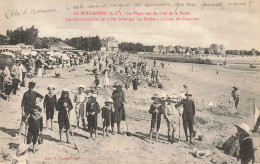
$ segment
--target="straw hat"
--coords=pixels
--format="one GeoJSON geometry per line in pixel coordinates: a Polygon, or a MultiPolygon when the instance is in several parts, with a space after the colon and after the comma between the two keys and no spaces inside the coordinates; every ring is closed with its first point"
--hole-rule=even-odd
{"type": "Polygon", "coordinates": [[[187,93],[186,91],[185,96],[192,96],[192,94],[188,92],[187,93]]]}
{"type": "Polygon", "coordinates": [[[173,96],[169,96],[168,94],[166,101],[174,101],[174,100],[173,96]]]}
{"type": "Polygon", "coordinates": [[[178,95],[177,94],[173,94],[172,97],[177,100],[178,99],[178,95]]]}
{"type": "Polygon", "coordinates": [[[19,155],[23,153],[28,150],[28,149],[30,145],[28,144],[21,143],[19,146],[17,151],[16,154],[19,155]]]}
{"type": "Polygon", "coordinates": [[[113,100],[111,98],[107,98],[105,101],[105,103],[108,102],[109,103],[113,103],[113,100]]]}
{"type": "Polygon", "coordinates": [[[161,96],[161,100],[166,100],[167,97],[165,93],[162,93],[161,96]]]}
{"type": "Polygon", "coordinates": [[[91,94],[91,97],[96,98],[98,97],[97,94],[91,94]]]}
{"type": "Polygon", "coordinates": [[[153,100],[156,98],[160,99],[160,98],[159,94],[155,93],[154,96],[151,97],[152,101],[153,100]]]}
{"type": "Polygon", "coordinates": [[[66,88],[63,88],[62,90],[63,92],[67,92],[70,91],[66,88]]]}
{"type": "Polygon", "coordinates": [[[242,129],[243,130],[250,135],[251,135],[250,128],[247,124],[243,123],[239,124],[241,125],[235,125],[236,127],[242,129]]]}
{"type": "Polygon", "coordinates": [[[48,90],[52,88],[54,90],[55,90],[55,86],[53,85],[49,85],[47,88],[48,90]]]}
{"type": "Polygon", "coordinates": [[[84,85],[80,85],[79,84],[78,89],[81,88],[85,89],[85,86],[84,85]]]}

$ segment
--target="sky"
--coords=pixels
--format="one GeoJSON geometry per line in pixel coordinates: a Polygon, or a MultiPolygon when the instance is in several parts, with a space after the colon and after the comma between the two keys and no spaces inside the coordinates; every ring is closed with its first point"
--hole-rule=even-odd
{"type": "MultiPolygon", "coordinates": [[[[249,50],[253,48],[260,50],[260,1],[258,0],[171,0],[148,0],[146,1],[128,0],[57,0],[0,0],[0,34],[6,34],[7,29],[13,30],[19,27],[29,28],[34,25],[39,31],[39,37],[58,37],[63,39],[80,36],[93,36],[97,35],[102,38],[109,37],[114,37],[120,42],[138,42],[147,45],[179,45],[195,47],[208,47],[213,43],[222,44],[228,49],[232,49],[249,50]],[[174,18],[178,17],[182,19],[182,17],[191,18],[199,18],[199,21],[134,21],[130,22],[108,21],[65,21],[69,18],[110,18],[111,16],[74,15],[74,12],[109,11],[115,12],[119,10],[122,14],[127,12],[132,13],[135,11],[141,13],[152,12],[175,12],[178,3],[185,6],[179,6],[176,12],[189,12],[191,15],[178,15],[156,16],[152,15],[153,18],[174,18]],[[104,5],[108,6],[110,4],[123,5],[122,7],[104,8],[89,8],[89,5],[104,5]],[[50,10],[52,12],[31,14],[33,10],[50,10]],[[163,6],[145,7],[146,3],[159,5],[165,5],[163,6]],[[237,2],[245,5],[236,6],[228,4],[237,2]],[[189,1],[196,5],[195,7],[186,6],[189,1]],[[76,9],[72,7],[80,7],[81,3],[83,8],[76,9]],[[134,5],[139,2],[141,6],[137,7],[134,5]],[[222,9],[218,4],[223,4],[222,9]],[[130,6],[125,7],[127,4],[130,6]]],[[[113,17],[138,18],[142,18],[143,16],[130,15],[113,16],[113,17]]]]}

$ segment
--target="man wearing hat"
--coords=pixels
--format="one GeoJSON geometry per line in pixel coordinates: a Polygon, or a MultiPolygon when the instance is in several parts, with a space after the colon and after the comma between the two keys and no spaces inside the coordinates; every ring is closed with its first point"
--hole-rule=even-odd
{"type": "Polygon", "coordinates": [[[86,129],[85,123],[85,119],[84,118],[86,114],[85,111],[85,104],[87,100],[87,96],[84,92],[84,90],[85,86],[83,85],[79,85],[78,88],[78,92],[79,93],[75,94],[74,99],[75,104],[76,102],[75,109],[76,115],[77,125],[78,129],[79,127],[79,119],[81,119],[83,124],[84,129],[86,129]]]}
{"type": "Polygon", "coordinates": [[[168,140],[169,142],[173,142],[174,138],[174,134],[176,130],[176,124],[175,122],[177,114],[178,116],[178,111],[175,107],[175,105],[177,101],[177,97],[175,96],[168,96],[166,100],[167,101],[167,105],[165,107],[164,113],[166,121],[167,121],[168,133],[168,140]]]}
{"type": "Polygon", "coordinates": [[[121,134],[120,128],[120,124],[121,120],[125,120],[125,110],[124,112],[125,95],[122,89],[122,84],[118,82],[115,82],[113,87],[117,89],[113,91],[111,98],[112,98],[115,111],[113,113],[112,111],[111,120],[112,134],[114,134],[114,123],[117,123],[118,133],[119,134],[121,134]]]}
{"type": "Polygon", "coordinates": [[[238,136],[239,140],[240,149],[239,151],[239,155],[237,159],[237,160],[241,159],[241,164],[245,164],[254,163],[255,159],[255,154],[254,150],[253,141],[251,137],[250,128],[247,124],[243,123],[239,124],[241,125],[234,125],[237,127],[238,131],[236,135],[238,136]]]}
{"type": "Polygon", "coordinates": [[[195,104],[193,100],[191,100],[191,98],[192,94],[188,92],[185,94],[186,98],[175,105],[176,108],[180,107],[182,104],[183,108],[183,112],[182,116],[183,122],[184,133],[185,131],[186,142],[188,142],[188,139],[187,128],[189,128],[190,136],[190,144],[193,144],[192,140],[193,132],[194,134],[193,125],[193,118],[195,114],[195,104]]]}
{"type": "Polygon", "coordinates": [[[25,130],[25,136],[27,132],[27,122],[29,114],[30,114],[35,107],[36,105],[36,99],[38,98],[43,99],[43,97],[42,95],[38,93],[33,90],[36,84],[35,82],[29,82],[29,87],[28,85],[29,90],[28,91],[24,93],[22,100],[21,106],[22,110],[22,118],[20,126],[19,136],[20,136],[24,126],[26,123],[25,130]]]}
{"type": "Polygon", "coordinates": [[[16,95],[16,91],[18,90],[19,83],[21,82],[22,78],[22,70],[20,66],[20,61],[18,60],[16,60],[15,64],[12,68],[11,70],[12,82],[13,94],[16,95]]]}
{"type": "Polygon", "coordinates": [[[233,89],[233,91],[231,93],[235,103],[235,108],[237,109],[238,104],[239,102],[239,98],[240,92],[238,88],[239,87],[234,86],[233,89]]]}

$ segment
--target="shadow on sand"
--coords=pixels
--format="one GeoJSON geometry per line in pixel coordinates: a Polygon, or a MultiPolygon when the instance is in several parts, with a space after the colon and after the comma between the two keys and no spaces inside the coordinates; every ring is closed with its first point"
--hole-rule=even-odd
{"type": "Polygon", "coordinates": [[[4,127],[0,127],[0,130],[5,133],[13,137],[14,137],[19,133],[19,129],[7,129],[4,127]]]}

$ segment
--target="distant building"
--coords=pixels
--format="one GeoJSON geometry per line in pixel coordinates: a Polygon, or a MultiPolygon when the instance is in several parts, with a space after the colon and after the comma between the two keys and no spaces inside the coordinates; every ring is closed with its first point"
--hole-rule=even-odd
{"type": "Polygon", "coordinates": [[[175,52],[175,47],[171,45],[166,47],[166,51],[167,53],[174,52],[175,52]]]}
{"type": "Polygon", "coordinates": [[[211,54],[221,54],[225,53],[225,48],[223,44],[217,45],[219,44],[214,44],[210,45],[209,49],[211,54]]]}
{"type": "Polygon", "coordinates": [[[59,51],[57,50],[61,51],[69,50],[73,50],[77,49],[68,45],[63,42],[51,42],[53,43],[49,44],[49,48],[50,50],[54,50],[59,51]]]}
{"type": "Polygon", "coordinates": [[[154,52],[158,53],[162,53],[166,52],[166,47],[162,45],[157,45],[159,46],[155,46],[153,50],[154,52]]]}
{"type": "Polygon", "coordinates": [[[102,39],[101,42],[102,44],[101,51],[113,51],[117,52],[119,50],[118,45],[118,41],[114,39],[116,38],[113,37],[109,37],[105,39],[102,39]]]}

